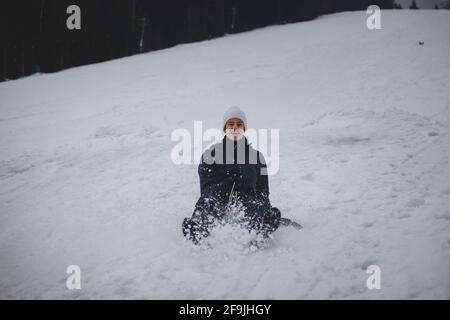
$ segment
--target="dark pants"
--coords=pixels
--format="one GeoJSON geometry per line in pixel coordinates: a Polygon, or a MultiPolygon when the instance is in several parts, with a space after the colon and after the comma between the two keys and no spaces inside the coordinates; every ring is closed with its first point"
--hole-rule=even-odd
{"type": "Polygon", "coordinates": [[[196,243],[209,235],[212,228],[218,224],[233,221],[238,223],[250,231],[254,230],[258,234],[267,237],[279,227],[281,216],[280,211],[276,208],[271,206],[267,198],[241,193],[235,193],[230,204],[228,194],[219,191],[201,196],[197,202],[192,217],[184,219],[182,226],[183,235],[188,239],[196,243]],[[234,216],[237,212],[241,213],[238,217],[234,216]]]}

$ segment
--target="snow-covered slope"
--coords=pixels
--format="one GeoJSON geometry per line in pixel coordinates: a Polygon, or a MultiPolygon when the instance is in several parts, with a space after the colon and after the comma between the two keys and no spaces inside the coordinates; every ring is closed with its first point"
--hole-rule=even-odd
{"type": "Polygon", "coordinates": [[[0,84],[0,298],[177,298],[202,299],[257,298],[333,298],[337,299],[450,298],[450,42],[450,11],[403,10],[382,12],[382,30],[368,31],[365,12],[340,13],[321,17],[314,21],[273,27],[98,64],[0,84]],[[171,131],[178,128],[193,130],[193,120],[204,120],[204,128],[219,126],[223,111],[230,105],[239,105],[246,111],[250,128],[280,128],[280,173],[270,177],[271,200],[287,217],[298,219],[305,227],[301,231],[285,228],[277,231],[271,248],[250,253],[228,238],[212,249],[195,248],[183,239],[180,228],[182,218],[190,216],[199,193],[196,165],[173,165],[169,154],[176,143],[170,140],[171,131]],[[70,291],[66,288],[66,267],[73,264],[81,266],[82,289],[70,291]],[[375,264],[381,268],[381,290],[368,290],[366,267],[375,264]]]}

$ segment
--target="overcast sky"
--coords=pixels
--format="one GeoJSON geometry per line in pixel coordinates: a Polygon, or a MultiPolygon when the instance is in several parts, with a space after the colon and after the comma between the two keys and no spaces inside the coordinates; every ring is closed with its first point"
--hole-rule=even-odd
{"type": "MultiPolygon", "coordinates": [[[[442,1],[443,0],[416,0],[417,6],[421,9],[432,9],[436,3],[437,4],[439,5],[442,1]]],[[[401,4],[402,6],[402,8],[409,8],[409,7],[412,2],[412,0],[395,0],[396,2],[401,4]]]]}

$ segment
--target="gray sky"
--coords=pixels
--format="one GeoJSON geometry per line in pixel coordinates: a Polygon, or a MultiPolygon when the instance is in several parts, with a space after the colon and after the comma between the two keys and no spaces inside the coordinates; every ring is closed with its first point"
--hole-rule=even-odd
{"type": "MultiPolygon", "coordinates": [[[[443,1],[441,0],[415,0],[417,4],[417,6],[421,9],[432,9],[436,3],[438,5],[443,1]]],[[[409,7],[412,2],[412,0],[395,0],[396,2],[401,4],[404,9],[409,7]]]]}

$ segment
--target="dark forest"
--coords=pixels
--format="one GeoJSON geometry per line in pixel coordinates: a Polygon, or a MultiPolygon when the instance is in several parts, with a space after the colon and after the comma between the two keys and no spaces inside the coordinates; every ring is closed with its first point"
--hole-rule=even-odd
{"type": "Polygon", "coordinates": [[[200,41],[271,25],[284,24],[314,19],[320,15],[343,11],[364,10],[371,4],[376,4],[382,9],[389,9],[393,7],[393,1],[385,0],[374,1],[364,0],[163,0],[32,0],[12,0],[1,2],[0,80],[15,79],[39,72],[48,73],[71,67],[94,63],[150,51],[171,47],[177,44],[200,41]],[[71,5],[78,5],[81,10],[81,30],[69,30],[66,26],[66,21],[69,15],[65,10],[71,5]]]}

